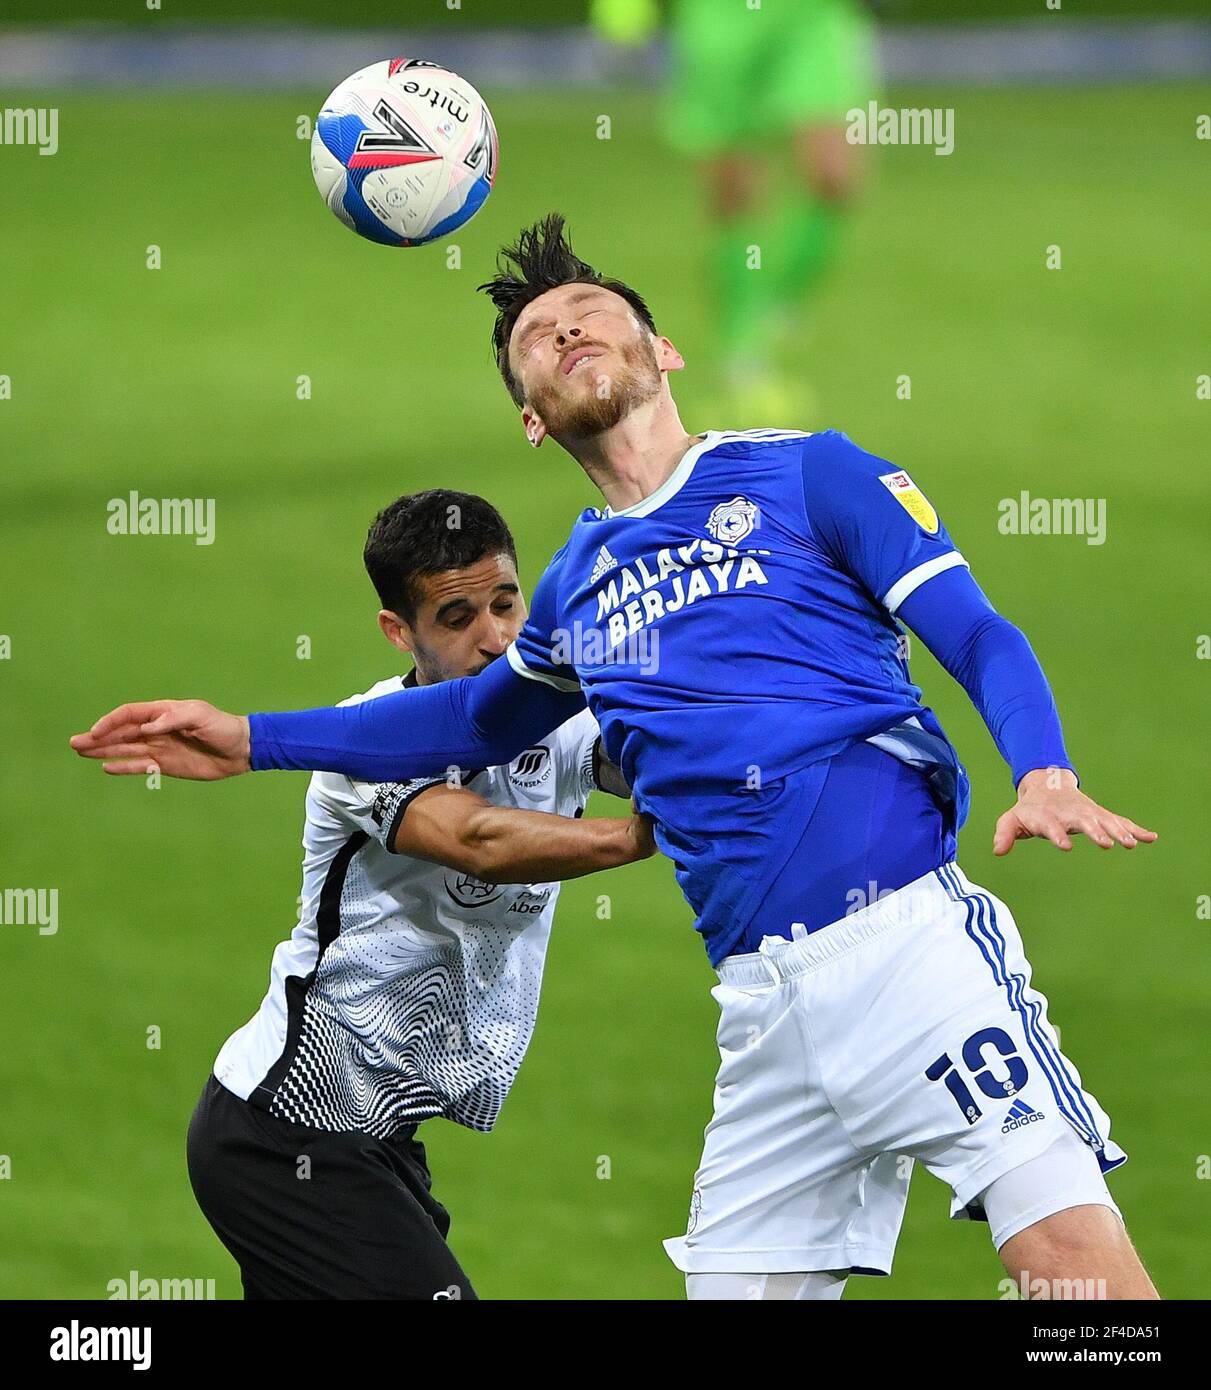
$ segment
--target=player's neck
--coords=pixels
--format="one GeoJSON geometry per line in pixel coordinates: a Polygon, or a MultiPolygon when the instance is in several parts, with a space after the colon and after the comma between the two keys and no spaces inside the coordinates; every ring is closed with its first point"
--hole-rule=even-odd
{"type": "Polygon", "coordinates": [[[688,434],[681,422],[674,402],[669,397],[661,397],[630,412],[611,429],[590,437],[561,443],[577,460],[613,511],[621,511],[638,503],[656,491],[666,482],[688,450],[701,437],[688,434]]]}

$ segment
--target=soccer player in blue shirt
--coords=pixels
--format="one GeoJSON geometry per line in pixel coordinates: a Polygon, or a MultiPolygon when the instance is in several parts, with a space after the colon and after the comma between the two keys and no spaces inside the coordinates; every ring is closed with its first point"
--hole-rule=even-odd
{"type": "Polygon", "coordinates": [[[374,783],[506,762],[588,704],[600,724],[605,749],[653,820],[719,976],[721,1066],[685,1235],[665,1242],[694,1299],[838,1299],[851,1272],[889,1273],[914,1160],[951,1185],[953,1216],[986,1219],[1005,1268],[1031,1292],[1157,1297],[1103,1179],[1127,1157],[1110,1138],[1108,1118],[1059,1046],[1008,907],[958,868],[955,842],[969,802],[966,772],[907,670],[903,622],[968,692],[1011,770],[1018,800],[997,822],[993,851],[1006,855],[1018,838],[1041,837],[1068,851],[1074,834],[1129,849],[1156,836],[1080,791],[1046,679],[1025,637],[991,607],[925,494],[907,473],[834,431],[685,431],[667,381],[685,363],[635,290],[578,259],[555,215],[522,232],[490,283],[497,362],[532,447],[554,438],[597,484],[606,505],[584,511],[538,583],[529,619],[503,660],[480,675],[334,709],[236,717],[197,700],[125,704],[71,742],[115,773],[143,773],[152,759],[164,773],[203,781],[272,767],[329,770],[374,783]]]}

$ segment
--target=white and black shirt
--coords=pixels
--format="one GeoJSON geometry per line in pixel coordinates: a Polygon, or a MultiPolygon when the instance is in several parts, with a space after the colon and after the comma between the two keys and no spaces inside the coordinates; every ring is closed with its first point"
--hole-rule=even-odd
{"type": "MultiPolygon", "coordinates": [[[[395,834],[411,800],[445,777],[372,785],[329,773],[316,773],[307,792],[301,918],[291,935],[274,952],[269,989],[254,1017],[226,1041],[216,1060],[214,1074],[229,1090],[280,1117],[319,1129],[364,1132],[382,1138],[427,1117],[442,1116],[476,1130],[491,1129],[528,1047],[535,1021],[542,974],[559,883],[492,885],[450,868],[392,851],[395,834]]],[[[461,783],[495,805],[573,816],[580,816],[593,786],[598,727],[585,710],[505,767],[464,771],[461,783]]],[[[416,682],[413,675],[385,680],[346,704],[391,693],[416,682]]]]}

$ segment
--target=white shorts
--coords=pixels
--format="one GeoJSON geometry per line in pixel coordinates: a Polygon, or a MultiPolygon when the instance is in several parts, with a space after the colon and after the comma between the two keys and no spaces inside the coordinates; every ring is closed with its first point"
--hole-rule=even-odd
{"type": "Polygon", "coordinates": [[[1030,1180],[1001,1185],[993,1235],[999,1245],[1025,1226],[1072,1205],[1112,1203],[1102,1176],[1127,1158],[1109,1138],[1109,1119],[1060,1050],[1009,909],[950,864],[817,932],[788,941],[766,937],[759,952],[726,959],[718,971],[720,1070],[685,1236],[664,1241],[673,1262],[685,1272],[771,1273],[826,1270],[890,1274],[914,1159],[953,1188],[952,1217],[983,1218],[982,1196],[996,1180],[1052,1150],[1051,1160],[1025,1170],[1030,1180]]]}

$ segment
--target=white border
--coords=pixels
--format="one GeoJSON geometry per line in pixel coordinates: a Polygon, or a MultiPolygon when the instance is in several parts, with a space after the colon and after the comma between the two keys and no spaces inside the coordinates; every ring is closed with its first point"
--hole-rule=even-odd
{"type": "Polygon", "coordinates": [[[955,567],[968,567],[965,559],[959,552],[953,551],[920,564],[903,575],[887,592],[883,599],[884,606],[893,614],[906,598],[921,585],[938,574],[955,567]]]}
{"type": "Polygon", "coordinates": [[[526,665],[516,648],[515,640],[507,647],[505,655],[509,665],[517,675],[547,684],[558,690],[573,693],[582,690],[579,682],[533,670],[526,665]]]}

